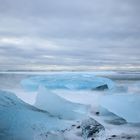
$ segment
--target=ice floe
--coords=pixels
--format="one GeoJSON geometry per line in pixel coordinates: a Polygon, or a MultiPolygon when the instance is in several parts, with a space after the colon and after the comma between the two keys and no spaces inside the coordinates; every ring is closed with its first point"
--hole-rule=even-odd
{"type": "Polygon", "coordinates": [[[40,109],[45,110],[51,114],[60,118],[67,119],[78,119],[86,117],[88,114],[88,112],[89,106],[76,103],[68,101],[69,100],[64,99],[64,98],[57,95],[51,91],[46,88],[47,87],[40,86],[38,92],[36,99],[35,106],[40,109]]]}
{"type": "Polygon", "coordinates": [[[39,109],[24,102],[18,98],[12,93],[10,92],[0,91],[0,139],[3,140],[7,140],[11,139],[16,140],[32,140],[45,139],[45,133],[51,130],[57,131],[58,130],[63,130],[69,127],[70,125],[70,123],[64,120],[61,120],[51,115],[47,112],[39,109]]]}
{"type": "Polygon", "coordinates": [[[92,74],[73,74],[67,74],[69,75],[63,74],[58,74],[60,75],[55,74],[53,75],[37,76],[28,78],[21,81],[21,84],[23,88],[29,91],[36,91],[40,85],[44,85],[45,86],[49,89],[61,89],[78,90],[91,90],[98,89],[96,90],[107,89],[113,89],[115,87],[115,83],[111,80],[107,78],[99,77],[97,77],[92,74]]]}
{"type": "Polygon", "coordinates": [[[140,95],[138,94],[110,94],[112,95],[107,95],[102,98],[101,101],[101,105],[107,109],[111,112],[112,112],[117,115],[123,118],[128,122],[135,123],[140,123],[140,95]]]}

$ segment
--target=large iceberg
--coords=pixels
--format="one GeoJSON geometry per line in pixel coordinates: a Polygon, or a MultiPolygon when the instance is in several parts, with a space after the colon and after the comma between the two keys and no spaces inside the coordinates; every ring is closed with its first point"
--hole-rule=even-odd
{"type": "Polygon", "coordinates": [[[21,81],[21,84],[23,88],[29,91],[36,91],[40,85],[44,85],[45,86],[49,89],[62,89],[79,90],[88,90],[95,89],[99,87],[105,86],[109,89],[113,89],[114,87],[114,82],[111,80],[107,78],[97,77],[92,74],[74,74],[70,73],[72,74],[56,74],[41,76],[37,76],[28,78],[21,81]]]}
{"type": "Polygon", "coordinates": [[[52,115],[56,116],[60,118],[67,119],[76,119],[85,118],[88,114],[88,110],[89,106],[76,103],[71,102],[57,95],[46,88],[42,86],[40,86],[39,89],[36,99],[35,105],[38,109],[39,108],[43,110],[46,110],[48,112],[52,115]]]}
{"type": "Polygon", "coordinates": [[[115,114],[123,118],[128,122],[135,123],[140,123],[140,95],[138,94],[114,94],[110,95],[107,95],[102,98],[101,103],[102,106],[115,114]]]}
{"type": "Polygon", "coordinates": [[[39,109],[24,102],[18,98],[12,93],[10,92],[0,91],[0,140],[31,140],[46,139],[46,133],[51,130],[55,131],[58,130],[64,130],[69,127],[70,127],[70,122],[59,119],[51,115],[47,112],[39,109]]]}

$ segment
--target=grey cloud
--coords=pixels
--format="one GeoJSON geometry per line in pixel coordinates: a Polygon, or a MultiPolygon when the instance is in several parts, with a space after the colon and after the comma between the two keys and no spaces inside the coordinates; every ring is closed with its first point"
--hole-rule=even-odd
{"type": "Polygon", "coordinates": [[[21,0],[23,1],[15,0],[0,0],[0,37],[3,38],[15,37],[16,38],[26,38],[31,42],[27,43],[13,45],[11,44],[0,44],[0,54],[2,58],[7,57],[11,58],[4,62],[8,64],[9,61],[15,65],[20,63],[24,64],[31,64],[33,63],[37,65],[43,64],[54,65],[77,65],[81,66],[100,65],[118,65],[122,64],[122,66],[127,64],[131,65],[136,66],[140,65],[140,19],[139,15],[140,11],[140,0],[126,0],[128,1],[117,0],[111,1],[113,0],[88,0],[90,1],[82,0],[57,0],[59,1],[53,0],[21,0]],[[48,49],[46,41],[52,42],[51,46],[48,49]]]}

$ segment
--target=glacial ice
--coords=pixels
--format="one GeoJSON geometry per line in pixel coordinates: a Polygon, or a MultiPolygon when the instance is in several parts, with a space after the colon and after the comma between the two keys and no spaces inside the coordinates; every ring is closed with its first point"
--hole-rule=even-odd
{"type": "Polygon", "coordinates": [[[48,112],[52,115],[59,117],[60,118],[73,120],[71,119],[81,119],[85,118],[88,114],[88,110],[89,106],[76,103],[68,101],[69,100],[64,99],[64,98],[57,95],[51,91],[46,88],[47,87],[40,86],[38,92],[36,99],[35,106],[40,109],[44,110],[48,112]]]}
{"type": "Polygon", "coordinates": [[[50,131],[51,130],[55,131],[58,130],[63,130],[69,127],[70,126],[70,122],[63,120],[61,120],[53,116],[52,116],[47,112],[39,109],[24,102],[15,96],[13,93],[4,91],[0,91],[0,140],[7,140],[11,139],[16,140],[31,140],[46,139],[46,132],[50,131]]]}
{"type": "MultiPolygon", "coordinates": [[[[54,72],[49,75],[47,71],[47,75],[43,76],[37,76],[33,77],[34,73],[29,75],[25,75],[20,78],[15,82],[13,77],[9,79],[5,80],[4,85],[5,88],[3,88],[3,80],[1,80],[2,89],[9,90],[17,93],[18,99],[14,94],[2,91],[0,91],[0,140],[7,140],[11,139],[18,140],[52,140],[57,139],[61,140],[65,139],[70,140],[82,140],[82,127],[77,128],[81,122],[76,120],[65,120],[68,119],[80,119],[86,116],[87,109],[89,104],[91,105],[90,112],[89,116],[92,117],[105,127],[105,134],[107,137],[102,136],[105,139],[110,139],[110,136],[115,135],[117,136],[116,139],[121,139],[122,137],[134,139],[139,140],[140,136],[139,135],[140,129],[138,124],[129,124],[123,119],[125,119],[129,122],[140,122],[139,119],[139,90],[138,85],[132,85],[133,82],[125,84],[121,83],[115,85],[112,81],[106,78],[95,77],[93,74],[86,73],[82,74],[68,73],[68,74],[60,72],[59,74],[54,74],[54,72]],[[29,76],[33,76],[26,79],[21,82],[23,87],[28,90],[33,91],[38,91],[39,89],[36,105],[36,107],[30,105],[20,100],[21,96],[20,95],[22,91],[26,101],[31,97],[36,97],[37,92],[30,93],[23,90],[20,86],[16,86],[15,90],[12,88],[22,79],[29,76]],[[108,84],[109,89],[104,92],[95,91],[96,87],[108,84]],[[133,93],[138,93],[136,94],[128,94],[128,92],[133,93]],[[42,107],[38,108],[37,109],[37,105],[42,107]],[[103,107],[99,108],[101,104],[103,107]],[[118,127],[119,124],[122,127],[118,127]],[[99,113],[98,115],[95,113],[99,113]]],[[[103,139],[99,135],[99,140],[103,139]]],[[[88,122],[86,120],[86,125],[88,122]]]]}
{"type": "Polygon", "coordinates": [[[108,95],[104,96],[101,100],[101,105],[105,108],[109,110],[111,112],[123,118],[128,122],[135,123],[140,123],[140,95],[138,94],[131,94],[127,93],[129,94],[116,94],[108,95]]]}
{"type": "MultiPolygon", "coordinates": [[[[82,121],[81,125],[83,138],[86,140],[90,139],[91,140],[96,138],[96,136],[100,136],[98,135],[103,136],[104,136],[105,132],[104,133],[105,129],[103,125],[102,125],[98,122],[92,118],[88,118],[88,119],[82,121]]],[[[101,137],[100,138],[101,140],[101,137]]]]}
{"type": "Polygon", "coordinates": [[[97,77],[95,75],[91,74],[51,74],[53,75],[37,76],[28,78],[21,81],[21,84],[23,88],[29,91],[37,91],[39,85],[43,85],[47,87],[49,89],[61,89],[78,90],[88,90],[95,89],[100,86],[105,85],[107,85],[109,89],[113,89],[114,87],[114,82],[111,80],[107,78],[97,77]]]}

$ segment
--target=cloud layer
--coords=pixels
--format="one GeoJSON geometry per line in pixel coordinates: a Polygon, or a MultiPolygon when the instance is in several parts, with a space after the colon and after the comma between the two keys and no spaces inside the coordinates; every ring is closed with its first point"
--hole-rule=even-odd
{"type": "Polygon", "coordinates": [[[139,18],[140,8],[139,10],[140,0],[129,0],[125,1],[119,0],[87,0],[89,1],[83,0],[57,0],[21,0],[23,1],[15,0],[0,0],[0,64],[1,68],[5,67],[8,69],[12,69],[18,66],[22,68],[27,67],[37,66],[38,67],[52,65],[57,67],[62,66],[68,66],[74,68],[75,66],[82,67],[101,67],[108,68],[115,67],[116,69],[120,67],[133,68],[140,68],[140,16],[139,18]]]}

